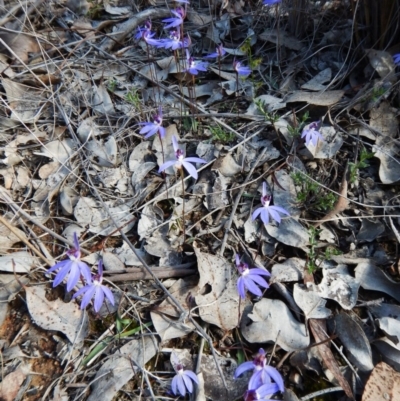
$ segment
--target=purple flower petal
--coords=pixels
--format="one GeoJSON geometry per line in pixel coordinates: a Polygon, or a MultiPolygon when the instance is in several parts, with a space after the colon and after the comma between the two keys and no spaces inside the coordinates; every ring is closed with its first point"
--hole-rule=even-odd
{"type": "Polygon", "coordinates": [[[267,210],[272,218],[272,219],[277,221],[277,223],[279,223],[281,222],[281,218],[279,214],[276,210],[274,210],[272,206],[269,206],[267,210]]]}
{"type": "Polygon", "coordinates": [[[94,310],[98,313],[104,301],[104,295],[103,288],[99,286],[96,287],[96,288],[94,300],[94,310]]]}
{"type": "Polygon", "coordinates": [[[249,381],[248,385],[248,389],[258,389],[263,383],[261,378],[262,370],[262,369],[258,370],[255,370],[249,381]]]}
{"type": "Polygon", "coordinates": [[[184,383],[182,375],[178,374],[177,377],[178,377],[177,382],[178,387],[179,391],[182,396],[185,396],[186,392],[186,388],[184,383]]]}
{"type": "Polygon", "coordinates": [[[239,254],[236,254],[235,257],[235,262],[237,266],[240,265],[240,258],[239,254]]]}
{"type": "Polygon", "coordinates": [[[248,291],[252,293],[257,296],[262,296],[262,292],[252,279],[248,275],[247,277],[243,277],[244,279],[245,285],[248,291]]]}
{"type": "Polygon", "coordinates": [[[248,361],[243,363],[235,370],[234,377],[235,379],[239,377],[241,375],[246,371],[254,369],[255,367],[254,363],[250,361],[248,361]]]}
{"type": "Polygon", "coordinates": [[[265,384],[261,386],[257,389],[257,392],[261,398],[260,397],[260,401],[270,399],[272,395],[279,391],[279,389],[277,385],[273,383],[269,384],[265,384]]]}
{"type": "Polygon", "coordinates": [[[245,290],[245,286],[244,279],[243,277],[239,277],[237,281],[237,289],[239,294],[242,299],[245,299],[246,295],[245,290]]]}
{"type": "MultiPolygon", "coordinates": [[[[260,286],[266,288],[266,289],[270,287],[269,286],[265,279],[257,275],[251,275],[251,277],[250,274],[246,277],[249,279],[250,279],[256,283],[260,286]]],[[[251,268],[250,271],[252,270],[251,268]]]]}
{"type": "Polygon", "coordinates": [[[171,160],[169,161],[168,161],[164,163],[159,167],[159,171],[157,172],[161,172],[172,166],[176,164],[176,161],[175,160],[171,160]]]}
{"type": "Polygon", "coordinates": [[[177,389],[178,375],[177,375],[173,377],[171,385],[172,392],[176,395],[177,395],[177,389]]]}
{"type": "Polygon", "coordinates": [[[191,379],[186,375],[185,370],[182,375],[182,378],[187,389],[191,394],[193,391],[193,385],[191,379]]]}
{"type": "Polygon", "coordinates": [[[71,267],[67,282],[67,290],[68,292],[72,290],[76,285],[80,277],[80,271],[79,266],[77,262],[73,262],[73,263],[71,266],[71,267]]]}
{"type": "Polygon", "coordinates": [[[268,225],[269,223],[269,216],[268,212],[264,207],[263,210],[262,210],[260,215],[261,219],[265,225],[268,225]]]}
{"type": "Polygon", "coordinates": [[[252,220],[255,220],[260,214],[264,209],[263,207],[259,207],[261,208],[257,208],[253,213],[252,216],[252,220]]]}
{"type": "Polygon", "coordinates": [[[183,161],[182,159],[182,164],[185,168],[191,177],[192,176],[197,181],[198,175],[196,168],[191,164],[184,159],[183,161]]]}
{"type": "Polygon", "coordinates": [[[114,296],[110,289],[108,287],[104,286],[102,286],[103,291],[105,295],[111,304],[114,305],[115,303],[114,296]]]}
{"type": "Polygon", "coordinates": [[[160,126],[159,129],[159,133],[162,139],[163,138],[164,138],[166,133],[166,129],[165,128],[160,126]]]}
{"type": "Polygon", "coordinates": [[[187,376],[197,384],[199,384],[199,380],[197,376],[193,371],[189,370],[185,370],[184,373],[187,376]]]}
{"type": "Polygon", "coordinates": [[[59,262],[53,266],[49,269],[48,268],[47,273],[50,273],[54,271],[55,270],[62,268],[67,264],[69,264],[71,263],[70,259],[66,259],[64,260],[59,262]]]}
{"type": "Polygon", "coordinates": [[[83,296],[81,303],[81,309],[85,309],[90,302],[93,297],[94,293],[95,295],[96,288],[94,285],[90,285],[90,286],[83,287],[86,288],[85,293],[83,296]]]}
{"type": "Polygon", "coordinates": [[[75,250],[79,251],[80,250],[80,246],[77,233],[75,231],[73,234],[73,240],[75,248],[75,250]]]}
{"type": "Polygon", "coordinates": [[[267,373],[275,382],[279,388],[280,392],[284,392],[284,384],[283,379],[281,375],[276,368],[266,365],[264,368],[267,373]]]}
{"type": "Polygon", "coordinates": [[[172,138],[172,142],[175,153],[176,152],[178,151],[179,147],[177,139],[175,135],[173,135],[172,138]]]}
{"type": "Polygon", "coordinates": [[[197,163],[208,163],[203,159],[195,157],[188,157],[184,159],[186,162],[197,163]]]}
{"type": "Polygon", "coordinates": [[[81,273],[83,275],[85,279],[87,284],[90,284],[92,280],[92,276],[91,271],[88,265],[84,262],[79,260],[75,262],[77,265],[80,271],[80,275],[81,273]]]}
{"type": "Polygon", "coordinates": [[[68,260],[67,261],[68,263],[64,265],[64,266],[57,274],[55,278],[53,283],[53,287],[55,287],[59,285],[64,279],[70,270],[72,261],[68,260]]]}
{"type": "Polygon", "coordinates": [[[261,275],[270,276],[270,273],[268,271],[258,268],[253,268],[249,269],[249,275],[261,275]]]}

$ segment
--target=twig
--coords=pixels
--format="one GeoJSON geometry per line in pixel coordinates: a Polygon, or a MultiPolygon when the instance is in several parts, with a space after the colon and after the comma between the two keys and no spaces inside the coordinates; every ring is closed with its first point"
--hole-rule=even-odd
{"type": "Polygon", "coordinates": [[[317,391],[301,398],[300,400],[302,401],[306,401],[318,396],[330,393],[333,392],[342,391],[344,390],[340,387],[332,387],[334,388],[329,388],[317,391]]]}
{"type": "Polygon", "coordinates": [[[197,274],[197,270],[193,269],[185,269],[179,268],[169,267],[167,268],[151,268],[154,275],[150,275],[148,272],[143,269],[139,268],[133,270],[137,271],[119,274],[115,274],[111,276],[106,276],[107,280],[114,282],[126,281],[147,280],[152,280],[155,275],[159,279],[171,278],[176,277],[186,277],[193,274],[197,274]]]}

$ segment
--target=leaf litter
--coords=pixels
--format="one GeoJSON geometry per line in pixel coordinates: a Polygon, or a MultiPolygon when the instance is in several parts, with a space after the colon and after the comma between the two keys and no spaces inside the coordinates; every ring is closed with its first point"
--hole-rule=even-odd
{"type": "MultiPolygon", "coordinates": [[[[195,369],[200,382],[198,399],[239,399],[249,385],[247,376],[234,379],[235,368],[256,354],[260,345],[267,350],[268,361],[283,373],[286,389],[283,399],[296,400],[302,381],[309,394],[308,370],[335,386],[339,385],[349,399],[354,397],[345,372],[357,368],[357,391],[363,400],[396,399],[396,375],[400,368],[398,233],[398,118],[396,61],[389,52],[372,48],[362,56],[344,57],[330,48],[359,41],[348,22],[354,19],[340,4],[335,12],[342,12],[343,25],[327,21],[318,24],[319,3],[311,3],[317,36],[303,24],[293,24],[293,17],[302,15],[298,9],[286,10],[285,2],[250,14],[246,4],[223,2],[213,17],[193,3],[187,7],[194,65],[221,45],[225,51],[221,57],[207,58],[209,69],[192,78],[182,70],[189,67],[185,54],[148,46],[137,29],[151,19],[157,40],[166,40],[158,19],[170,17],[170,10],[159,4],[147,10],[141,5],[105,3],[97,8],[69,3],[69,10],[38,4],[33,19],[19,6],[2,21],[11,31],[0,34],[4,51],[0,59],[3,104],[0,109],[0,184],[3,216],[10,224],[0,225],[1,243],[0,268],[2,275],[0,322],[5,369],[1,398],[31,400],[31,394],[50,399],[82,398],[87,400],[145,396],[155,399],[169,394],[171,368],[162,352],[166,347],[181,354],[187,369],[195,369]],[[50,276],[42,274],[72,246],[75,232],[80,239],[82,258],[96,279],[100,260],[105,264],[102,285],[112,289],[117,305],[105,304],[96,315],[90,302],[85,311],[62,284],[53,289],[50,276]],[[235,256],[264,271],[270,287],[239,299],[235,256]],[[73,365],[73,375],[57,369],[31,377],[51,377],[33,385],[29,371],[17,366],[21,360],[43,360],[49,354],[64,370],[73,365]],[[178,174],[179,159],[171,143],[174,135],[186,157],[199,157],[210,163],[201,169],[197,180],[178,174]],[[262,183],[268,183],[271,199],[262,199],[262,207],[281,206],[290,215],[266,225],[251,215],[259,206],[262,183]],[[140,123],[149,122],[161,105],[166,133],[143,140],[140,123]],[[316,144],[305,141],[301,134],[317,124],[319,135],[316,144]],[[244,75],[235,68],[234,59],[251,70],[244,75]],[[178,163],[159,173],[159,167],[169,159],[178,163]],[[110,28],[116,33],[113,39],[101,37],[110,28]],[[101,363],[87,366],[88,355],[101,363]],[[380,393],[384,376],[388,393],[380,393]],[[382,358],[394,368],[375,363],[382,358]],[[120,279],[134,273],[135,280],[120,279]]],[[[80,276],[75,291],[87,283],[80,276]]]]}

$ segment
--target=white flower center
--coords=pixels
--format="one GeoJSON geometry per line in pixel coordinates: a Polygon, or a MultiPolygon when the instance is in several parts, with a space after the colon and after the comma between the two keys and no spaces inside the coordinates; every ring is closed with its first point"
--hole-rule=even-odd
{"type": "Polygon", "coordinates": [[[249,273],[249,268],[245,268],[242,273],[242,276],[247,276],[249,273]]]}

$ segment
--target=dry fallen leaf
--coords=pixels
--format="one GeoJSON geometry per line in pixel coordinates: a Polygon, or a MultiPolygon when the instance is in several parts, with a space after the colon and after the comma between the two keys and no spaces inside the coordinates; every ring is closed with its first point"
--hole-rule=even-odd
{"type": "Polygon", "coordinates": [[[372,372],[366,384],[362,397],[362,401],[396,401],[400,400],[400,373],[396,371],[384,362],[379,362],[372,372]]]}
{"type": "Polygon", "coordinates": [[[244,308],[248,303],[247,299],[239,303],[239,297],[236,286],[236,278],[232,278],[233,264],[221,257],[201,252],[195,248],[197,259],[200,278],[198,286],[200,292],[195,298],[196,303],[199,307],[199,314],[202,319],[207,322],[216,325],[226,331],[233,329],[238,325],[239,314],[243,313],[244,308]]]}
{"type": "Polygon", "coordinates": [[[35,287],[25,287],[27,304],[32,320],[44,330],[50,330],[62,332],[73,344],[79,344],[86,338],[89,328],[89,322],[86,310],[81,310],[75,300],[65,304],[60,298],[53,301],[47,301],[45,288],[41,286],[35,287]]]}
{"type": "Polygon", "coordinates": [[[267,342],[276,343],[286,351],[298,350],[307,347],[310,341],[310,338],[306,331],[305,325],[298,322],[293,316],[286,304],[279,300],[275,299],[269,299],[263,298],[252,307],[247,307],[241,321],[241,330],[243,335],[246,340],[252,343],[262,343],[267,342]]]}
{"type": "Polygon", "coordinates": [[[25,379],[26,375],[20,367],[18,369],[4,377],[3,381],[0,384],[0,399],[3,401],[14,401],[21,386],[25,379]]]}
{"type": "Polygon", "coordinates": [[[29,53],[40,53],[40,48],[37,41],[31,36],[20,33],[5,32],[1,32],[0,35],[0,53],[4,53],[12,58],[19,57],[23,62],[27,62],[29,53]],[[13,54],[7,49],[7,46],[12,50],[13,54]],[[1,41],[4,41],[5,45],[1,41]]]}
{"type": "Polygon", "coordinates": [[[323,106],[330,106],[339,102],[342,98],[345,92],[344,90],[333,90],[331,91],[327,91],[315,93],[316,92],[296,91],[291,94],[285,99],[286,103],[299,102],[305,102],[309,104],[323,106]]]}
{"type": "Polygon", "coordinates": [[[139,371],[143,368],[146,363],[156,354],[158,347],[155,337],[145,337],[133,340],[116,350],[116,353],[108,358],[106,362],[102,364],[95,377],[92,381],[92,392],[86,401],[111,401],[119,390],[139,371]]]}

